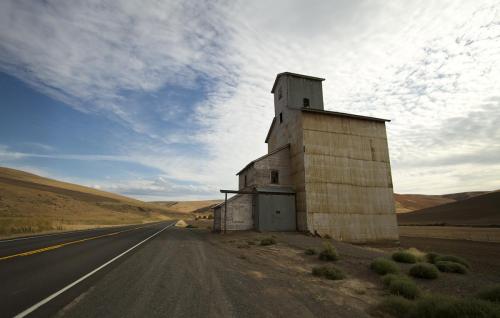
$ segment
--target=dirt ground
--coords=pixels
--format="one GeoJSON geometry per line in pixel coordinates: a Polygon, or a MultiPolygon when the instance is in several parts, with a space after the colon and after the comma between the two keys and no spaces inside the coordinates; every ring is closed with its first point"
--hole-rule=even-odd
{"type": "MultiPolygon", "coordinates": [[[[442,293],[459,296],[470,296],[475,294],[486,286],[500,283],[500,244],[483,242],[422,238],[401,237],[400,243],[393,243],[362,245],[354,245],[310,236],[300,233],[261,233],[250,231],[223,234],[213,234],[209,236],[212,243],[253,265],[263,268],[270,268],[288,276],[292,280],[302,288],[308,288],[310,292],[319,297],[324,297],[325,301],[341,301],[360,309],[369,314],[373,304],[377,303],[386,293],[381,283],[381,279],[369,269],[369,265],[374,258],[381,256],[389,257],[396,250],[413,247],[425,252],[435,252],[443,254],[450,254],[462,257],[469,261],[472,267],[471,271],[466,275],[441,273],[439,279],[431,281],[415,279],[417,283],[424,292],[442,293]],[[320,250],[325,242],[331,242],[340,254],[340,260],[333,263],[347,274],[347,279],[340,281],[329,281],[311,276],[312,266],[326,264],[314,256],[308,256],[303,252],[308,248],[314,248],[320,250]],[[259,246],[259,240],[273,235],[279,244],[268,247],[259,246]]],[[[207,230],[211,223],[209,219],[188,222],[202,229],[207,230]]],[[[408,272],[411,265],[399,264],[402,272],[408,272]]],[[[272,273],[255,273],[255,275],[272,275],[272,273]]]]}

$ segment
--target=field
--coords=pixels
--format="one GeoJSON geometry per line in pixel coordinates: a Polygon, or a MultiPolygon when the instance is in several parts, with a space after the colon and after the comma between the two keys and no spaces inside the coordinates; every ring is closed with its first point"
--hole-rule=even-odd
{"type": "Polygon", "coordinates": [[[201,200],[197,201],[154,201],[150,203],[167,208],[171,211],[182,213],[205,213],[211,211],[211,207],[218,204],[222,202],[222,200],[201,200]]]}
{"type": "Polygon", "coordinates": [[[84,229],[88,228],[159,221],[179,217],[179,214],[166,208],[115,194],[73,184],[45,178],[18,170],[0,167],[0,236],[14,236],[45,232],[84,229]]]}

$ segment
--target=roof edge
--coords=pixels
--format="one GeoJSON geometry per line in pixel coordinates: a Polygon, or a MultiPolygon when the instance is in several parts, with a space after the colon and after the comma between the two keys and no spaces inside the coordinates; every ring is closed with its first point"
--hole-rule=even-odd
{"type": "Polygon", "coordinates": [[[312,80],[323,81],[326,79],[322,78],[306,75],[296,73],[288,72],[281,72],[283,73],[278,73],[275,79],[274,83],[272,87],[271,93],[274,93],[279,77],[283,76],[284,75],[288,75],[312,80]]]}
{"type": "Polygon", "coordinates": [[[363,120],[382,122],[389,122],[392,120],[386,119],[373,117],[360,115],[346,113],[340,112],[331,111],[314,109],[310,108],[301,108],[301,111],[315,113],[329,115],[345,117],[353,118],[363,120]]]}
{"type": "Polygon", "coordinates": [[[272,129],[273,128],[276,121],[276,117],[274,117],[272,121],[269,129],[265,139],[265,143],[268,143],[268,141],[270,137],[272,129]]]}
{"type": "Polygon", "coordinates": [[[270,156],[280,151],[289,147],[290,147],[290,144],[288,143],[272,151],[267,154],[260,157],[250,162],[242,169],[235,175],[238,175],[242,173],[242,172],[246,170],[252,165],[256,162],[257,162],[270,156]]]}

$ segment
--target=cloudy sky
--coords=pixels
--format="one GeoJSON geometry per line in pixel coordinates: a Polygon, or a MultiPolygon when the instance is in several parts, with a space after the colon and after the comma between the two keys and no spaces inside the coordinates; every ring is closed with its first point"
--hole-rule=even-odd
{"type": "Polygon", "coordinates": [[[49,1],[31,1],[5,0],[0,2],[0,165],[22,169],[46,176],[117,192],[146,200],[219,198],[218,188],[237,188],[236,172],[249,161],[266,152],[265,136],[273,114],[271,87],[277,73],[288,71],[324,77],[325,109],[393,119],[387,126],[395,192],[438,194],[460,191],[500,189],[500,4],[496,1],[263,1],[49,1]]]}

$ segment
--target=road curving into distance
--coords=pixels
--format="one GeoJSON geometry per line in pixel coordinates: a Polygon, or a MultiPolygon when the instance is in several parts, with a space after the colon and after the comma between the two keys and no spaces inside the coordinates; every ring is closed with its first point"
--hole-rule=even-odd
{"type": "Polygon", "coordinates": [[[0,293],[0,317],[52,316],[63,307],[84,292],[97,280],[114,266],[133,254],[162,232],[173,226],[175,222],[169,221],[159,223],[108,228],[35,236],[31,237],[0,240],[0,280],[1,284],[0,293]]]}

